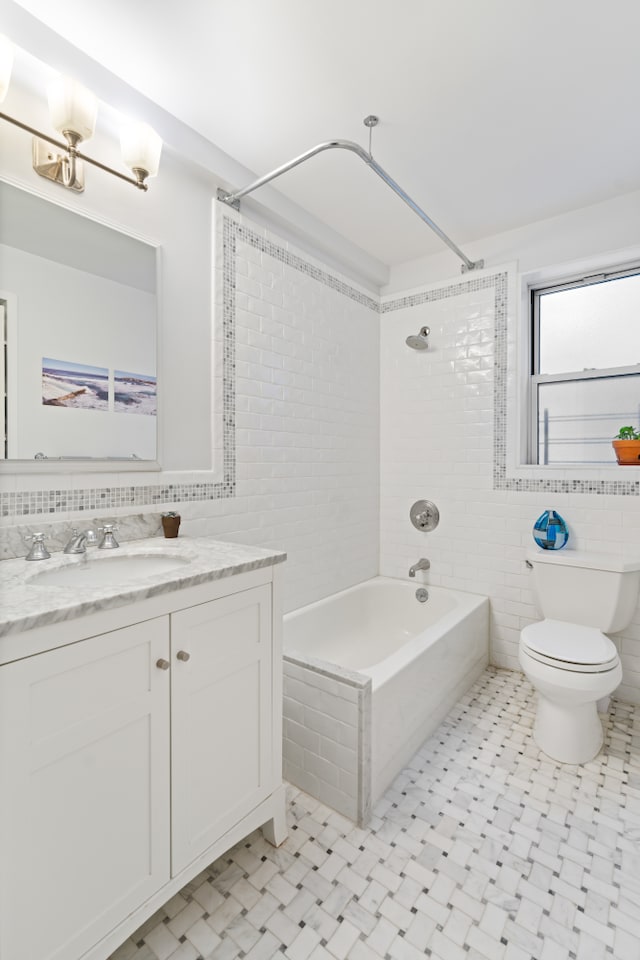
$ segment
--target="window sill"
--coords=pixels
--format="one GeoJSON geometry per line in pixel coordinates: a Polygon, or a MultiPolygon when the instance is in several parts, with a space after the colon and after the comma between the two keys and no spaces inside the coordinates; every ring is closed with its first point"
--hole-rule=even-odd
{"type": "Polygon", "coordinates": [[[587,465],[547,466],[522,464],[508,468],[508,476],[514,479],[529,480],[567,480],[590,481],[636,480],[640,477],[640,466],[627,466],[621,467],[616,463],[595,467],[587,465]]]}

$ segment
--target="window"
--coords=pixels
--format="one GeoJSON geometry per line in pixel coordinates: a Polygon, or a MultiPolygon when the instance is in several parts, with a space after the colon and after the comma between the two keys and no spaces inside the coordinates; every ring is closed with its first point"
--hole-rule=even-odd
{"type": "Polygon", "coordinates": [[[616,462],[610,442],[622,425],[640,426],[640,266],[632,269],[587,277],[532,290],[530,422],[529,462],[547,465],[600,465],[616,462]]]}

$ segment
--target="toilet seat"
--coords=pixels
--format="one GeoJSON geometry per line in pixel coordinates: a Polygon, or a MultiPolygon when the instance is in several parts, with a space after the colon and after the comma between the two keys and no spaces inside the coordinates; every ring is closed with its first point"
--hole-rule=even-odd
{"type": "Polygon", "coordinates": [[[563,621],[548,619],[525,627],[521,633],[521,644],[524,652],[533,659],[558,669],[582,673],[606,672],[615,669],[619,662],[617,650],[611,639],[597,629],[563,621]]]}

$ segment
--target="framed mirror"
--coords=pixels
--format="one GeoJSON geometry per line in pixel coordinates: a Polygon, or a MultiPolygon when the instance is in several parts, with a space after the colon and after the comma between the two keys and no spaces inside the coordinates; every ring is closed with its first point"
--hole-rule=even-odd
{"type": "Polygon", "coordinates": [[[39,463],[50,468],[80,460],[89,469],[125,470],[157,467],[157,247],[5,182],[0,181],[0,322],[3,332],[4,363],[0,386],[4,401],[4,426],[0,456],[7,470],[11,461],[39,463]]]}

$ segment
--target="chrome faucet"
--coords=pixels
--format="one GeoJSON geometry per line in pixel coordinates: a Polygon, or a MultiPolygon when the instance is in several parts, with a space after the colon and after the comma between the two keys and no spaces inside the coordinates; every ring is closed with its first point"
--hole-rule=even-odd
{"type": "Polygon", "coordinates": [[[77,527],[72,527],[71,536],[63,551],[66,554],[85,554],[87,545],[95,545],[99,539],[94,529],[88,529],[84,531],[79,531],[77,527]]]}
{"type": "Polygon", "coordinates": [[[91,546],[97,544],[99,549],[114,549],[120,547],[113,533],[117,528],[115,524],[105,522],[103,525],[98,527],[97,530],[90,528],[81,532],[76,526],[72,528],[71,536],[63,551],[66,554],[85,554],[87,546],[91,546]],[[100,540],[97,534],[101,534],[100,540]]]}
{"type": "Polygon", "coordinates": [[[417,563],[410,567],[409,572],[409,577],[415,577],[416,571],[421,570],[428,570],[430,567],[430,562],[427,558],[422,558],[417,561],[417,563]]]}

